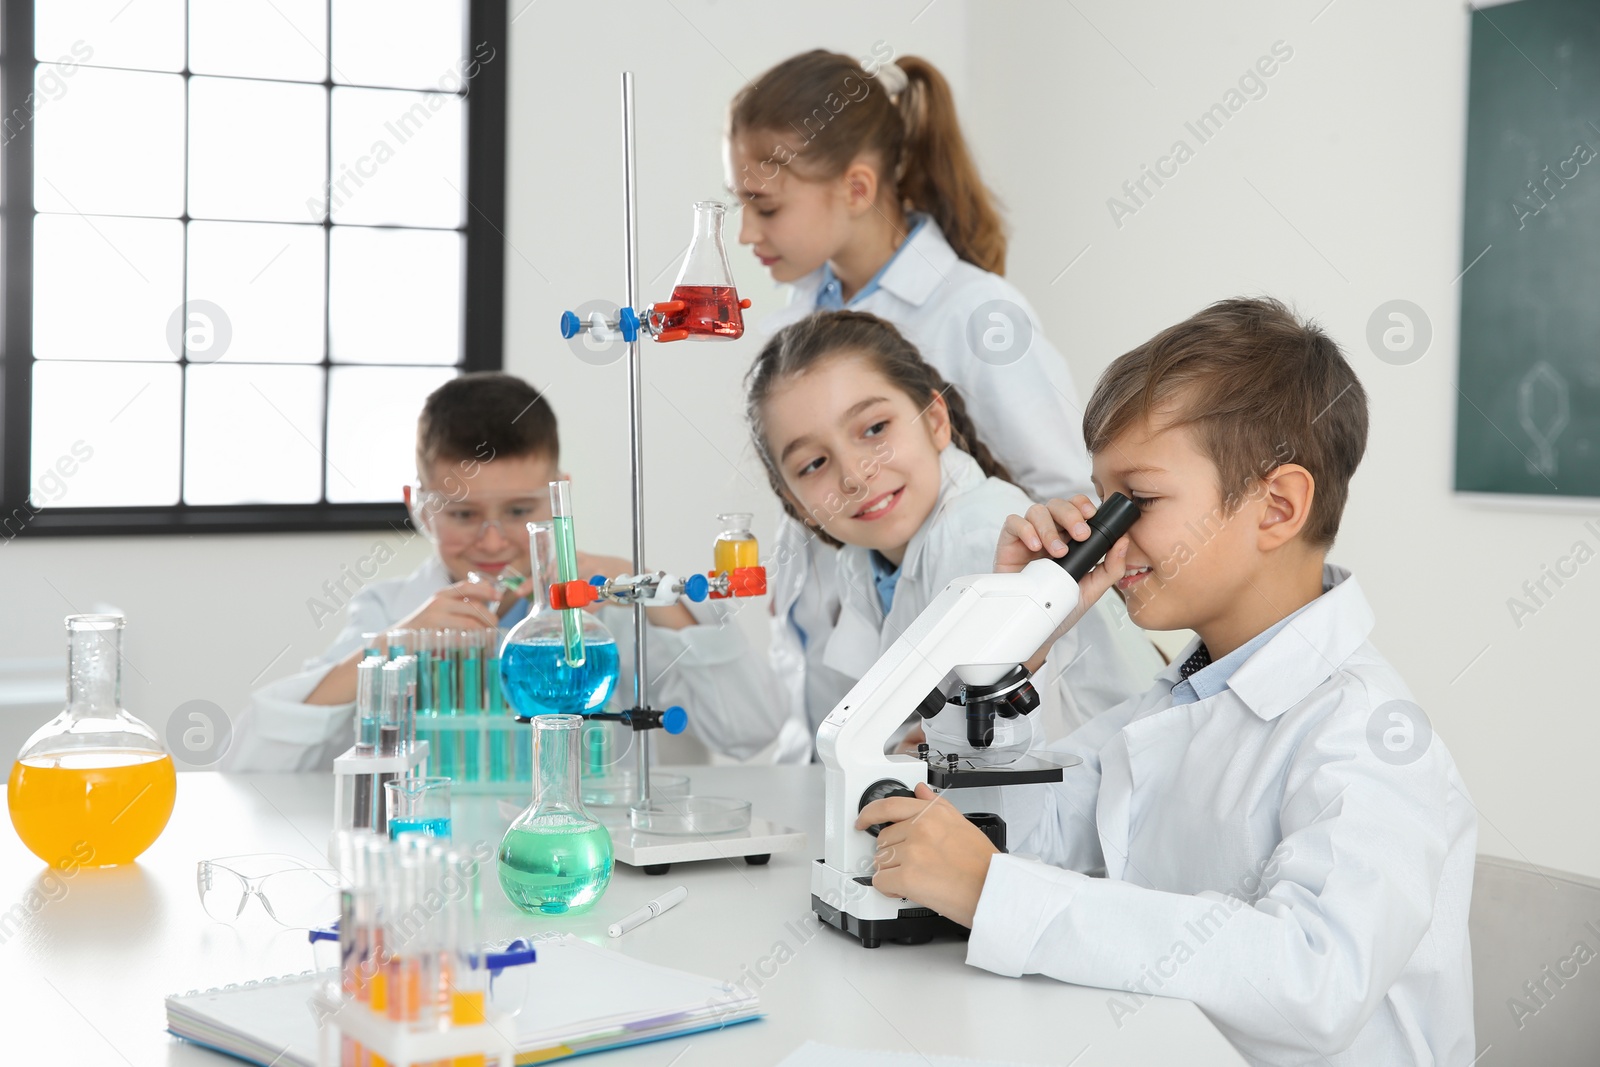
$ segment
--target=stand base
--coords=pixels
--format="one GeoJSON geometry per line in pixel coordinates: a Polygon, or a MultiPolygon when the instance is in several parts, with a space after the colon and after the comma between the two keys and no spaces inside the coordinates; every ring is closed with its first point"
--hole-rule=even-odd
{"type": "Polygon", "coordinates": [[[623,811],[620,825],[601,815],[611,835],[615,862],[641,868],[648,874],[664,874],[674,863],[743,858],[748,865],[757,866],[767,863],[773,854],[805,850],[806,833],[777,824],[759,816],[753,816],[749,827],[740,831],[700,836],[659,835],[635,830],[626,822],[627,814],[623,811]]]}

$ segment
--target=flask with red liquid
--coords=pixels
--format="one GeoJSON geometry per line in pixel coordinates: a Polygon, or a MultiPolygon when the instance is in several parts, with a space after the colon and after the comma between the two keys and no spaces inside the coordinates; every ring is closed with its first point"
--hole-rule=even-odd
{"type": "Polygon", "coordinates": [[[735,289],[722,235],[726,206],[719,201],[695,203],[695,228],[691,244],[668,304],[659,306],[667,313],[664,328],[658,339],[665,341],[687,338],[693,340],[736,339],[743,334],[742,308],[750,305],[740,299],[735,289]]]}

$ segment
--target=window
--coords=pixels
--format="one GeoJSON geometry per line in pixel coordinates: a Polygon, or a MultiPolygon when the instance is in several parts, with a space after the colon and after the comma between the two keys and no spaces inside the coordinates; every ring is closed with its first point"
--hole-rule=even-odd
{"type": "Polygon", "coordinates": [[[22,533],[212,532],[385,527],[403,521],[399,487],[412,479],[414,419],[427,392],[460,371],[501,367],[506,7],[488,0],[0,0],[0,222],[5,277],[0,462],[0,531],[6,539],[22,533]]]}

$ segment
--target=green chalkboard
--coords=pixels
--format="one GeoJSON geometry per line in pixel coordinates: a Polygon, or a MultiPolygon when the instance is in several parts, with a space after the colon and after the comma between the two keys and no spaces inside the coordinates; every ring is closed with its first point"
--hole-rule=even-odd
{"type": "Polygon", "coordinates": [[[1472,12],[1465,190],[1455,487],[1462,492],[1600,498],[1600,0],[1525,0],[1472,12]]]}

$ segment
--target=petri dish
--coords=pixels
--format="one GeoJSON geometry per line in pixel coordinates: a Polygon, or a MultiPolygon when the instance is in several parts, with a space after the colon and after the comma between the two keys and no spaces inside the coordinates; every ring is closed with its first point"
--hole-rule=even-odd
{"type": "MultiPolygon", "coordinates": [[[[583,802],[586,807],[597,809],[623,809],[632,804],[637,797],[636,774],[630,770],[599,777],[583,777],[580,784],[583,802]]],[[[689,794],[690,781],[687,775],[661,773],[652,770],[650,777],[652,800],[659,798],[679,798],[689,794]]]]}
{"type": "MultiPolygon", "coordinates": [[[[609,824],[615,824],[636,798],[636,775],[631,770],[598,778],[583,777],[580,782],[581,795],[585,807],[598,814],[609,824]]],[[[681,798],[689,793],[690,781],[687,775],[653,772],[650,777],[652,801],[681,798]]],[[[528,799],[524,794],[517,797],[501,797],[498,802],[499,815],[508,820],[513,820],[527,808],[528,799]]],[[[517,783],[525,792],[527,783],[517,783]]]]}
{"type": "Polygon", "coordinates": [[[748,829],[751,821],[751,801],[733,797],[684,795],[677,797],[655,795],[653,790],[650,806],[644,808],[630,807],[631,826],[636,830],[661,835],[694,836],[728,833],[748,829]]]}

